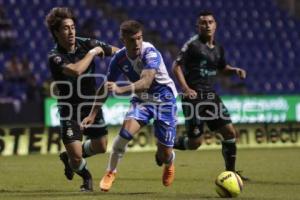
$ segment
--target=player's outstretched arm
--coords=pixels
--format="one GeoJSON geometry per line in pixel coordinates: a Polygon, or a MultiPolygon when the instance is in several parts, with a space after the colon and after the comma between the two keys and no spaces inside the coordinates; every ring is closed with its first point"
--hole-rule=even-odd
{"type": "Polygon", "coordinates": [[[113,55],[120,49],[118,47],[112,46],[111,47],[111,54],[108,55],[104,53],[106,52],[103,50],[104,51],[99,54],[97,54],[99,57],[104,58],[104,57],[113,55]]]}
{"type": "Polygon", "coordinates": [[[73,63],[67,64],[63,71],[63,73],[64,73],[71,76],[76,76],[74,77],[81,75],[88,67],[92,61],[95,56],[101,54],[103,54],[103,49],[100,47],[96,47],[92,49],[84,56],[84,58],[75,63],[73,63]]]}
{"type": "Polygon", "coordinates": [[[105,102],[108,96],[107,89],[105,89],[106,86],[104,85],[100,87],[99,87],[96,93],[95,99],[94,100],[93,105],[90,112],[88,116],[84,118],[80,125],[81,129],[86,128],[92,124],[93,124],[97,114],[100,108],[105,102]]]}
{"type": "Polygon", "coordinates": [[[176,61],[173,63],[172,70],[178,82],[181,87],[183,92],[184,92],[184,95],[189,97],[190,98],[195,98],[197,96],[197,92],[189,87],[183,74],[182,68],[181,67],[183,66],[179,65],[176,61]]]}
{"type": "Polygon", "coordinates": [[[141,74],[141,79],[129,85],[120,87],[114,82],[107,82],[107,86],[108,90],[117,94],[121,94],[129,92],[141,92],[149,89],[155,77],[156,71],[155,69],[144,69],[141,74]]]}
{"type": "Polygon", "coordinates": [[[226,65],[224,69],[221,71],[225,74],[228,75],[235,75],[239,76],[240,79],[245,79],[246,77],[246,71],[242,69],[237,67],[233,67],[229,65],[226,65]]]}

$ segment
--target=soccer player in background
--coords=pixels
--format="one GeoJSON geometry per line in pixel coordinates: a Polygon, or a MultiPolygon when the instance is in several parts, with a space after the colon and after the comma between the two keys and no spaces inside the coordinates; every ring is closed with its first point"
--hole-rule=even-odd
{"type": "Polygon", "coordinates": [[[75,17],[73,13],[69,8],[63,7],[54,7],[46,17],[46,21],[48,28],[52,35],[55,41],[55,47],[50,52],[48,56],[49,67],[59,92],[58,97],[58,105],[60,117],[61,131],[61,135],[66,151],[60,154],[60,158],[64,164],[65,168],[65,175],[67,179],[72,180],[75,172],[83,178],[83,184],[80,191],[93,191],[92,181],[92,177],[87,167],[87,163],[84,158],[100,153],[105,153],[107,144],[107,129],[105,125],[101,108],[95,119],[94,124],[99,126],[85,129],[83,134],[80,129],[80,123],[82,119],[88,115],[92,105],[93,99],[89,100],[82,95],[94,96],[96,89],[96,82],[94,76],[87,76],[95,74],[95,65],[94,61],[95,56],[111,56],[119,49],[103,42],[93,39],[76,37],[75,21],[75,17]],[[82,144],[82,134],[88,135],[89,139],[82,144]],[[91,106],[83,106],[82,103],[91,102],[91,106]]]}
{"type": "MultiPolygon", "coordinates": [[[[205,122],[211,131],[215,131],[219,133],[223,136],[222,145],[222,152],[225,162],[225,168],[229,171],[235,171],[236,151],[236,141],[237,133],[232,123],[227,109],[220,98],[215,92],[213,88],[216,77],[219,72],[230,75],[236,75],[242,79],[246,79],[246,71],[240,68],[230,66],[225,59],[223,47],[215,41],[215,35],[217,24],[213,12],[206,11],[199,14],[197,22],[198,33],[187,41],[182,48],[176,60],[173,64],[173,71],[183,91],[182,106],[185,118],[185,122],[187,135],[179,136],[175,141],[174,148],[182,150],[196,150],[202,143],[202,136],[205,122]]],[[[245,180],[247,177],[241,177],[245,180]]]]}
{"type": "MultiPolygon", "coordinates": [[[[107,170],[100,183],[101,190],[108,191],[111,187],[117,172],[117,167],[126,150],[128,144],[143,126],[149,123],[150,119],[154,119],[155,136],[158,140],[157,147],[157,158],[164,165],[163,170],[162,182],[165,187],[171,185],[174,179],[175,171],[174,161],[175,155],[173,148],[174,141],[176,134],[176,100],[177,92],[173,81],[169,76],[161,54],[151,43],[143,41],[143,34],[142,25],[138,22],[133,20],[123,21],[120,27],[120,36],[122,41],[125,46],[115,54],[110,63],[106,86],[113,94],[122,94],[132,92],[134,95],[131,101],[131,106],[124,120],[123,125],[118,135],[114,139],[112,150],[110,156],[107,170]],[[115,82],[122,73],[130,80],[131,84],[124,86],[118,86],[115,82]]],[[[90,115],[82,121],[82,126],[87,127],[93,122],[97,112],[94,106],[90,115]]]]}

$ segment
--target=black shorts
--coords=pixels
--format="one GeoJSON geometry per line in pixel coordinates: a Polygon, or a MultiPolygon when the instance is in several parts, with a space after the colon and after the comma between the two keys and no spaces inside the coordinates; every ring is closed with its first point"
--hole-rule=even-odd
{"type": "Polygon", "coordinates": [[[203,134],[204,130],[204,123],[206,123],[209,129],[213,131],[217,130],[228,124],[232,123],[229,112],[218,95],[214,94],[215,95],[205,95],[200,98],[192,99],[194,100],[182,98],[182,107],[185,118],[185,124],[187,133],[189,138],[194,138],[199,137],[203,134]]]}
{"type": "Polygon", "coordinates": [[[96,139],[101,137],[107,135],[107,127],[104,120],[103,115],[102,109],[99,109],[99,110],[95,119],[95,121],[92,127],[87,128],[83,130],[80,130],[80,124],[83,119],[90,114],[91,106],[85,106],[79,111],[77,106],[72,106],[71,108],[66,106],[60,106],[59,109],[60,116],[61,118],[60,122],[61,126],[60,133],[64,144],[68,144],[76,140],[82,141],[83,135],[89,136],[87,137],[91,139],[96,139]]]}

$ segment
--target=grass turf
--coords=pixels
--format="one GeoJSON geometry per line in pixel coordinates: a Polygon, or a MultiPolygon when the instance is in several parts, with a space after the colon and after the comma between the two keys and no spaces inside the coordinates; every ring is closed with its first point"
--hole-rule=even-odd
{"type": "MultiPolygon", "coordinates": [[[[140,200],[170,199],[174,200],[203,199],[219,199],[214,189],[214,179],[223,169],[223,162],[220,150],[204,151],[194,151],[176,152],[176,179],[172,186],[167,188],[162,186],[161,179],[162,168],[156,166],[154,160],[154,152],[134,153],[127,153],[124,157],[120,164],[117,178],[111,190],[106,193],[99,191],[98,186],[99,181],[103,174],[107,165],[108,154],[95,156],[87,159],[89,168],[93,174],[94,180],[94,193],[82,193],[78,192],[81,181],[77,175],[73,181],[67,181],[63,174],[63,166],[60,162],[57,155],[40,155],[20,156],[0,157],[0,200],[7,200],[33,199],[78,200],[102,199],[113,200],[129,200],[133,199],[140,200]]],[[[244,183],[244,190],[238,199],[300,199],[300,173],[299,169],[300,163],[300,148],[287,148],[285,149],[257,149],[239,150],[237,164],[237,169],[242,169],[246,175],[250,177],[251,181],[244,183]]]]}

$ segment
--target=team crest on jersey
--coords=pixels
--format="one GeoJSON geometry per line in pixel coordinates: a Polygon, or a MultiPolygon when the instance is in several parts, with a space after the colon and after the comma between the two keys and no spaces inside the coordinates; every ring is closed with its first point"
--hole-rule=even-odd
{"type": "Polygon", "coordinates": [[[53,61],[55,64],[59,64],[62,60],[63,59],[59,56],[55,56],[53,59],[53,61]]]}
{"type": "Polygon", "coordinates": [[[67,131],[66,135],[69,137],[72,137],[74,135],[73,132],[71,128],[68,128],[67,131]]]}
{"type": "Polygon", "coordinates": [[[193,133],[194,135],[198,135],[200,132],[199,128],[195,127],[197,128],[194,128],[193,133]]]}

